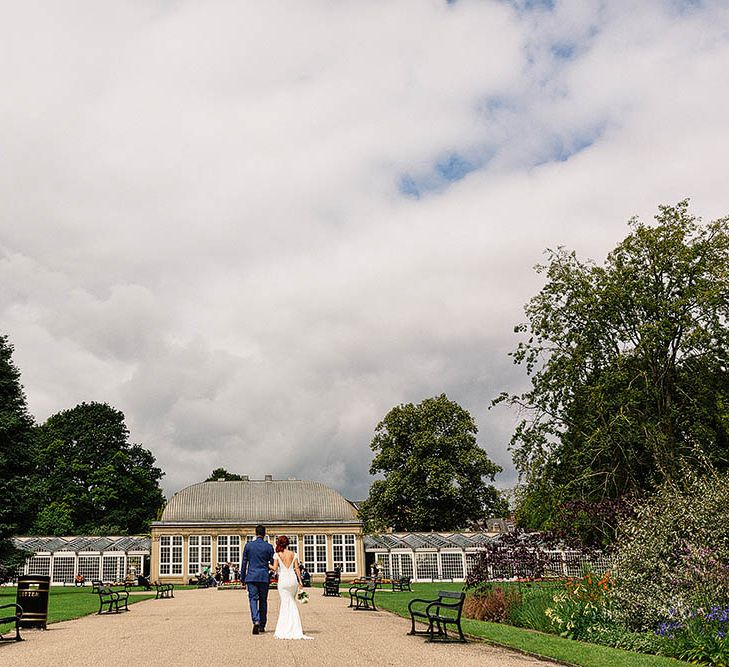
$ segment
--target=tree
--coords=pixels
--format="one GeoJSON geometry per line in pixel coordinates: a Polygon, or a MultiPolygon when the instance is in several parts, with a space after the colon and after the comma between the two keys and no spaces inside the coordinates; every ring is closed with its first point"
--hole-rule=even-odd
{"type": "Polygon", "coordinates": [[[0,499],[0,571],[11,562],[15,564],[19,556],[9,539],[14,535],[26,530],[33,518],[32,469],[33,429],[33,419],[28,411],[25,397],[20,380],[20,372],[12,361],[13,347],[6,336],[0,335],[0,499]]]}
{"type": "Polygon", "coordinates": [[[484,480],[492,480],[501,468],[493,463],[476,442],[477,428],[471,414],[444,395],[423,400],[419,405],[405,404],[392,408],[377,426],[370,447],[376,453],[370,468],[371,475],[383,473],[384,479],[373,482],[368,498],[363,504],[361,513],[368,529],[373,530],[389,527],[401,531],[456,530],[484,517],[502,513],[506,509],[496,490],[484,480]]]}
{"type": "Polygon", "coordinates": [[[524,416],[511,440],[514,461],[526,486],[517,515],[530,528],[550,528],[565,502],[578,500],[589,502],[645,495],[664,482],[679,480],[689,471],[705,472],[729,467],[729,217],[705,224],[689,213],[687,200],[672,206],[660,206],[654,227],[633,219],[629,222],[631,232],[607,257],[604,266],[578,260],[576,254],[563,248],[548,252],[548,263],[536,269],[547,276],[546,286],[525,307],[528,322],[514,329],[529,336],[513,353],[515,363],[524,365],[533,385],[521,396],[502,395],[493,402],[505,401],[520,408],[524,416]]]}
{"type": "Polygon", "coordinates": [[[228,472],[225,468],[220,467],[213,470],[210,475],[205,481],[208,482],[212,481],[216,481],[220,479],[224,479],[227,481],[240,481],[244,478],[242,476],[237,474],[228,472]]]}
{"type": "Polygon", "coordinates": [[[154,465],[155,457],[140,445],[128,443],[129,432],[125,424],[123,413],[106,404],[96,403],[83,403],[73,408],[51,416],[38,430],[38,467],[43,473],[41,488],[44,507],[70,508],[70,517],[67,513],[56,522],[44,512],[37,518],[47,527],[66,532],[96,534],[100,532],[130,534],[146,531],[165,500],[159,485],[163,472],[154,465]]]}
{"type": "Polygon", "coordinates": [[[41,508],[33,524],[31,531],[32,535],[42,535],[46,536],[61,535],[71,535],[75,532],[75,527],[72,508],[64,501],[51,501],[50,503],[41,508]]]}

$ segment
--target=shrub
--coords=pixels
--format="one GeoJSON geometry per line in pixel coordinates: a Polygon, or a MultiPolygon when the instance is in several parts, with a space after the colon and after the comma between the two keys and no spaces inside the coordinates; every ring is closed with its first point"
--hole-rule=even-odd
{"type": "MultiPolygon", "coordinates": [[[[486,543],[476,556],[466,580],[466,588],[477,589],[485,581],[510,579],[533,580],[554,574],[555,564],[553,551],[567,549],[570,553],[571,565],[590,560],[601,554],[599,550],[565,540],[563,535],[552,532],[539,533],[535,532],[529,533],[522,530],[517,530],[510,533],[501,534],[495,539],[486,543]]],[[[561,569],[561,562],[557,567],[561,569]]]]}
{"type": "Polygon", "coordinates": [[[721,667],[729,666],[729,606],[716,606],[709,609],[692,609],[688,610],[672,609],[668,619],[659,624],[656,634],[665,639],[665,649],[668,654],[695,664],[714,665],[721,667]]]}
{"type": "Polygon", "coordinates": [[[464,603],[464,608],[463,612],[466,617],[478,620],[502,623],[507,621],[510,616],[511,609],[519,604],[520,598],[518,591],[511,589],[505,589],[497,586],[490,589],[482,589],[475,593],[468,595],[464,603]]]}
{"type": "Polygon", "coordinates": [[[669,610],[705,608],[729,603],[729,502],[729,475],[723,474],[704,478],[689,478],[683,487],[665,486],[636,509],[636,517],[625,522],[617,542],[614,559],[618,583],[615,593],[615,609],[630,630],[653,630],[658,623],[669,618],[669,610]]]}
{"type": "Polygon", "coordinates": [[[595,636],[599,634],[601,627],[613,624],[610,615],[609,594],[613,587],[614,583],[609,571],[600,577],[591,573],[579,578],[567,580],[563,591],[554,596],[552,606],[545,611],[545,615],[549,618],[556,633],[566,638],[593,641],[595,636]]]}
{"type": "Polygon", "coordinates": [[[509,622],[516,626],[544,632],[552,632],[552,625],[550,620],[546,615],[546,610],[552,606],[555,593],[557,589],[553,583],[542,582],[537,584],[526,584],[520,587],[521,602],[510,609],[509,622]]]}
{"type": "Polygon", "coordinates": [[[596,627],[590,638],[590,642],[625,650],[648,654],[664,654],[665,640],[661,637],[652,632],[634,632],[625,629],[615,622],[607,622],[596,627]]]}

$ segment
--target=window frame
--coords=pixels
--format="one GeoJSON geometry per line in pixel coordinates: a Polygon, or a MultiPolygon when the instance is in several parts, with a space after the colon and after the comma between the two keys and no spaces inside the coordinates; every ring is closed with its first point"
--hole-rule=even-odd
{"type": "Polygon", "coordinates": [[[340,565],[342,574],[357,573],[357,552],[356,535],[351,533],[346,534],[336,534],[332,535],[332,541],[333,565],[335,568],[340,565]],[[351,559],[347,558],[350,553],[354,557],[351,559]]]}

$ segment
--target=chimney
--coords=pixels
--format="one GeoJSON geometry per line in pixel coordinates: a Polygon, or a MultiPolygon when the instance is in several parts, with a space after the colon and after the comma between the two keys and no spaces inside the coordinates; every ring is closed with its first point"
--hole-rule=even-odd
{"type": "Polygon", "coordinates": [[[264,477],[264,481],[273,481],[273,478],[271,474],[266,474],[264,477]]]}

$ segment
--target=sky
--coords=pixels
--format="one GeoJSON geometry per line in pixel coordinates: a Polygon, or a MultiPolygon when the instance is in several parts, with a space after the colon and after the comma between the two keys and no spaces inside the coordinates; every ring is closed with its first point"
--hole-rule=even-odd
{"type": "Polygon", "coordinates": [[[627,220],[634,214],[649,222],[660,205],[691,197],[693,213],[708,221],[729,214],[729,2],[665,0],[455,0],[327,0],[260,2],[157,0],[38,2],[4,2],[0,39],[0,330],[12,342],[30,410],[37,421],[84,401],[106,402],[125,413],[131,440],[149,448],[166,474],[162,484],[167,495],[206,477],[216,466],[260,479],[266,474],[323,481],[355,500],[367,497],[374,428],[391,407],[445,393],[471,412],[479,428],[479,443],[504,470],[496,480],[503,489],[518,481],[507,446],[518,415],[505,405],[489,410],[490,401],[502,391],[523,392],[530,380],[508,355],[518,342],[513,326],[524,320],[523,307],[544,282],[533,270],[546,250],[563,245],[599,262],[628,233],[627,220]]]}

